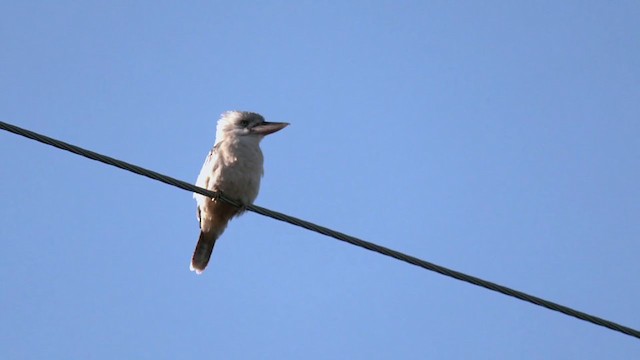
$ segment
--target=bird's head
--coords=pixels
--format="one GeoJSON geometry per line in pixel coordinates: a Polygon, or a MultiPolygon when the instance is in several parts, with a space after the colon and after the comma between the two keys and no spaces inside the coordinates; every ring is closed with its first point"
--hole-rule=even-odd
{"type": "Polygon", "coordinates": [[[228,111],[223,113],[217,124],[216,137],[216,143],[221,141],[226,138],[232,138],[249,137],[255,139],[260,140],[265,136],[277,132],[290,124],[283,122],[268,122],[259,114],[251,112],[241,111],[228,111]]]}

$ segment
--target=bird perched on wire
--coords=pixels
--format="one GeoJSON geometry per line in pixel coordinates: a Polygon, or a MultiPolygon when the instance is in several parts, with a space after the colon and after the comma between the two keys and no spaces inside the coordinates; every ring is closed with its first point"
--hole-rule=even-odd
{"type": "MultiPolygon", "coordinates": [[[[215,145],[206,158],[200,173],[197,179],[196,186],[216,192],[220,192],[244,205],[251,204],[257,197],[263,172],[263,155],[259,145],[260,141],[267,135],[277,132],[290,124],[282,122],[266,122],[263,116],[253,112],[237,111],[230,111],[222,114],[217,124],[215,145]]],[[[190,269],[199,275],[204,271],[208,263],[216,241],[224,231],[230,219],[241,214],[244,210],[219,199],[212,199],[194,192],[194,197],[197,203],[197,214],[201,232],[191,262],[190,269]]]]}

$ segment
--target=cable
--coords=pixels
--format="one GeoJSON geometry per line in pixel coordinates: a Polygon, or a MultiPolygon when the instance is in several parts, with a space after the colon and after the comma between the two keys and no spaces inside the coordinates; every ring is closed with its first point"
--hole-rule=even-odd
{"type": "MultiPolygon", "coordinates": [[[[255,205],[250,204],[245,206],[247,210],[340,240],[396,259],[419,267],[509,296],[601,326],[640,339],[640,331],[559,304],[516,290],[444,267],[361,239],[278,212],[255,205]]],[[[171,177],[70,144],[0,121],[0,128],[18,135],[110,165],[180,188],[191,192],[195,192],[208,197],[221,199],[235,206],[242,206],[239,202],[229,198],[222,193],[210,191],[171,177]]]]}

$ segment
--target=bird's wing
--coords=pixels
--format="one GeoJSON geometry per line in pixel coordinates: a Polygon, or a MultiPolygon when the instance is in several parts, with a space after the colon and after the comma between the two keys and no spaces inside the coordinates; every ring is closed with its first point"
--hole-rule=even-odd
{"type": "MultiPolygon", "coordinates": [[[[213,190],[211,186],[215,181],[214,176],[216,169],[218,166],[217,155],[219,144],[216,144],[211,150],[206,157],[203,165],[196,181],[196,186],[209,190],[213,190]]],[[[197,214],[198,220],[200,223],[200,210],[202,202],[205,201],[206,197],[198,193],[194,193],[193,196],[196,200],[198,205],[197,208],[197,214]]]]}
{"type": "MultiPolygon", "coordinates": [[[[204,163],[199,174],[196,182],[196,186],[201,187],[207,189],[207,184],[208,185],[211,177],[212,177],[216,160],[215,148],[210,151],[205,159],[204,163]]],[[[194,194],[195,197],[198,194],[194,194]]]]}
{"type": "MultiPolygon", "coordinates": [[[[217,239],[223,232],[229,219],[234,216],[238,210],[234,207],[225,203],[216,205],[206,196],[200,194],[194,193],[194,197],[197,202],[197,215],[200,226],[200,236],[192,257],[190,268],[200,274],[204,271],[210,259],[214,245],[217,239]],[[208,211],[207,216],[203,216],[202,211],[208,211]]],[[[220,152],[220,143],[217,143],[209,153],[206,158],[196,182],[196,186],[215,191],[218,190],[216,186],[217,178],[221,164],[219,160],[220,152]]]]}

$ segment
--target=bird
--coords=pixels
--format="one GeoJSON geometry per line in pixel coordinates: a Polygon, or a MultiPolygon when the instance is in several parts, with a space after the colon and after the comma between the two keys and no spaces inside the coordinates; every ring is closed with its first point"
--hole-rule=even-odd
{"type": "Polygon", "coordinates": [[[254,112],[244,111],[228,111],[223,113],[217,123],[215,143],[212,149],[207,156],[197,179],[196,186],[215,192],[221,192],[229,198],[238,201],[243,206],[237,207],[217,198],[212,198],[196,193],[192,194],[197,203],[197,218],[199,222],[200,232],[199,238],[191,260],[190,269],[200,275],[208,265],[215,243],[225,230],[229,221],[244,212],[245,206],[254,202],[259,192],[260,182],[264,172],[263,165],[263,155],[259,145],[263,138],[286,127],[290,123],[282,122],[267,122],[262,115],[254,112]]]}

